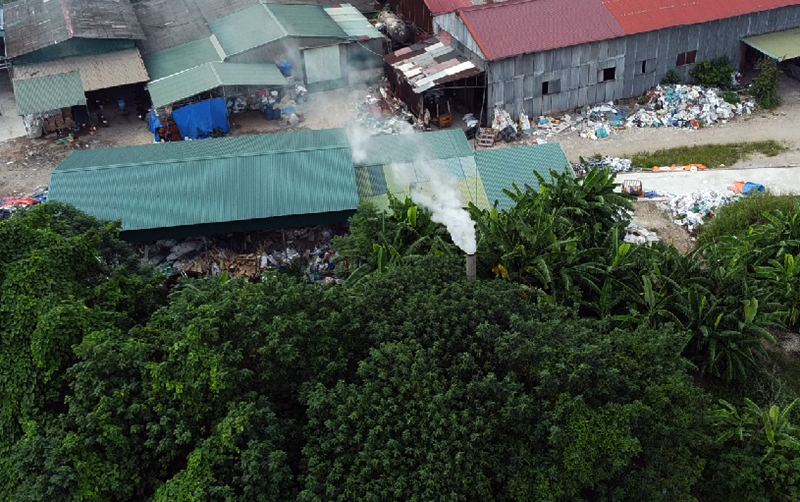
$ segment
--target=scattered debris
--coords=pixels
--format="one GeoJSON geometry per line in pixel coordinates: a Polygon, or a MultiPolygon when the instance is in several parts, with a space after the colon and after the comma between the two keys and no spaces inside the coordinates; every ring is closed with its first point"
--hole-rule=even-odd
{"type": "Polygon", "coordinates": [[[546,143],[546,138],[576,131],[581,137],[594,140],[604,139],[620,131],[631,128],[660,127],[688,129],[697,129],[727,122],[738,116],[751,114],[757,105],[752,97],[745,97],[740,103],[733,105],[725,101],[719,89],[690,85],[658,86],[643,95],[638,104],[630,106],[608,102],[582,108],[579,113],[564,114],[559,117],[549,116],[539,116],[534,125],[523,112],[515,124],[509,113],[496,107],[494,114],[493,128],[501,131],[510,124],[516,129],[517,125],[525,136],[534,137],[539,144],[546,143]]]}
{"type": "Polygon", "coordinates": [[[48,187],[44,186],[40,186],[30,194],[24,197],[7,197],[0,201],[0,222],[10,218],[19,207],[29,207],[43,203],[47,201],[48,193],[48,187]]]}
{"type": "Polygon", "coordinates": [[[679,196],[672,194],[659,194],[666,199],[658,207],[671,213],[676,224],[687,227],[690,232],[694,231],[697,226],[703,224],[706,218],[713,218],[718,208],[740,200],[741,196],[737,194],[727,194],[713,190],[709,191],[697,191],[679,196]]]}
{"type": "Polygon", "coordinates": [[[578,163],[573,163],[572,166],[576,176],[580,178],[585,176],[587,168],[590,170],[599,169],[610,169],[612,173],[630,172],[632,171],[639,172],[643,170],[639,168],[633,170],[631,159],[616,157],[609,157],[607,156],[600,159],[595,159],[585,160],[586,164],[578,163]]]}
{"type": "Polygon", "coordinates": [[[660,238],[657,234],[631,222],[625,233],[623,240],[625,242],[631,243],[639,245],[646,244],[650,244],[654,242],[659,242],[660,238]]]}
{"type": "MultiPolygon", "coordinates": [[[[147,263],[157,268],[166,275],[183,274],[207,276],[227,273],[232,277],[256,278],[266,270],[283,270],[294,269],[297,273],[306,275],[309,281],[330,284],[343,282],[335,274],[336,264],[334,260],[336,254],[331,245],[334,235],[344,235],[337,230],[337,226],[326,225],[305,228],[256,232],[192,238],[185,239],[179,242],[173,240],[152,242],[133,246],[147,263]]],[[[349,265],[344,261],[343,266],[349,265]]]]}
{"type": "Polygon", "coordinates": [[[362,102],[357,105],[356,118],[357,123],[366,129],[372,134],[399,134],[424,130],[424,125],[416,119],[402,100],[392,96],[385,80],[378,89],[368,94],[362,102]]]}

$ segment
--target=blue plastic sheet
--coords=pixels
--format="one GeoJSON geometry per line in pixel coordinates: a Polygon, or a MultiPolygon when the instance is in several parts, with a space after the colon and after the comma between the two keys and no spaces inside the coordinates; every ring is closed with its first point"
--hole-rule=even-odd
{"type": "Polygon", "coordinates": [[[194,139],[204,139],[208,138],[214,129],[219,128],[226,134],[230,132],[225,101],[221,98],[201,102],[196,104],[186,106],[172,112],[172,116],[182,136],[194,139]]]}
{"type": "Polygon", "coordinates": [[[160,137],[158,131],[159,128],[164,127],[160,122],[158,118],[151,109],[149,117],[149,131],[154,134],[154,141],[159,143],[160,137]]]}
{"type": "Polygon", "coordinates": [[[765,193],[765,186],[763,185],[751,182],[747,182],[744,186],[742,191],[744,195],[749,195],[755,192],[760,192],[765,193]]]}

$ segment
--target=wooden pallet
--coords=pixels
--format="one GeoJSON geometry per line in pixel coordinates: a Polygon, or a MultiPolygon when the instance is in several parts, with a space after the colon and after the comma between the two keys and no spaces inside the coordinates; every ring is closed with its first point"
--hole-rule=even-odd
{"type": "Polygon", "coordinates": [[[478,137],[478,145],[482,147],[490,147],[494,146],[495,140],[494,136],[490,133],[482,132],[478,137]]]}

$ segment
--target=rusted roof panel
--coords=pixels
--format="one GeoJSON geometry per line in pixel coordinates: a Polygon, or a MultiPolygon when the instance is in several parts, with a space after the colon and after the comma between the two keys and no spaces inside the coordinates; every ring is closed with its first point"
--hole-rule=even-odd
{"type": "Polygon", "coordinates": [[[701,23],[794,5],[800,5],[800,0],[601,0],[628,34],[647,32],[675,26],[701,23]]]}
{"type": "Polygon", "coordinates": [[[521,54],[537,52],[625,36],[625,30],[600,0],[522,0],[464,8],[457,11],[488,60],[496,60],[521,54]]]}

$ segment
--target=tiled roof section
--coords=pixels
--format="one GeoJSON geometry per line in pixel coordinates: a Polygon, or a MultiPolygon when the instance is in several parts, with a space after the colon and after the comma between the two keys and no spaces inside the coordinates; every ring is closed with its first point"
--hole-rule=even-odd
{"type": "Polygon", "coordinates": [[[96,39],[141,39],[146,38],[128,0],[19,0],[6,6],[5,11],[6,38],[9,58],[29,53],[67,40],[74,37],[96,39]]]}
{"type": "Polygon", "coordinates": [[[14,65],[14,75],[15,81],[74,72],[79,72],[83,87],[86,92],[148,81],[148,73],[137,48],[87,56],[71,57],[56,61],[50,61],[41,63],[14,65]]]}
{"type": "Polygon", "coordinates": [[[472,157],[473,151],[463,131],[459,129],[409,134],[371,136],[363,139],[361,153],[354,158],[354,163],[357,167],[377,165],[386,165],[394,163],[410,163],[425,160],[472,157]]]}
{"type": "Polygon", "coordinates": [[[470,0],[425,0],[425,4],[434,16],[449,13],[461,8],[472,6],[473,2],[470,0]]]}
{"type": "Polygon", "coordinates": [[[550,171],[563,172],[572,172],[569,162],[560,144],[546,144],[539,145],[483,150],[476,152],[477,167],[484,184],[490,205],[497,201],[500,209],[508,210],[514,205],[513,201],[505,195],[504,190],[512,190],[514,183],[522,190],[526,184],[537,190],[539,186],[537,179],[534,175],[534,171],[541,175],[545,180],[551,180],[550,171]]]}
{"type": "Polygon", "coordinates": [[[143,59],[151,80],[157,80],[206,63],[224,60],[224,55],[220,53],[212,40],[217,40],[213,34],[211,37],[184,44],[151,54],[143,59]]]}
{"type": "Polygon", "coordinates": [[[234,156],[241,156],[269,152],[281,152],[317,148],[348,147],[349,143],[344,130],[340,129],[291,132],[286,133],[228,137],[192,142],[176,142],[154,145],[143,145],[126,147],[80,151],[69,155],[56,170],[60,171],[100,169],[112,166],[188,161],[195,158],[234,156]]]}
{"type": "MultiPolygon", "coordinates": [[[[191,147],[216,140],[187,142],[188,157],[165,162],[108,166],[87,170],[54,170],[50,182],[50,200],[68,203],[95,217],[112,220],[122,220],[122,231],[129,231],[178,227],[356,210],[360,202],[349,149],[345,146],[274,152],[265,151],[221,157],[195,157],[191,147]]],[[[123,149],[115,149],[119,160],[124,162],[127,152],[123,149]]],[[[73,152],[72,157],[87,152],[73,152]]],[[[148,145],[157,148],[165,145],[148,145]]],[[[204,150],[202,145],[194,150],[204,150]]]]}
{"type": "Polygon", "coordinates": [[[407,81],[415,93],[421,93],[437,85],[448,82],[478,75],[483,72],[452,46],[444,44],[434,37],[418,44],[421,48],[413,50],[419,46],[406,47],[384,57],[385,61],[393,67],[398,74],[407,81]]]}
{"type": "Polygon", "coordinates": [[[343,4],[338,6],[326,7],[324,9],[327,14],[334,20],[349,37],[363,39],[363,38],[372,39],[382,38],[383,36],[356,8],[348,4],[343,4]]]}
{"type": "Polygon", "coordinates": [[[520,0],[488,5],[468,7],[457,11],[488,60],[496,60],[521,54],[537,52],[619,37],[626,35],[625,31],[600,0],[520,0]]]}
{"type": "MultiPolygon", "coordinates": [[[[800,0],[601,0],[628,34],[632,34],[652,31],[675,26],[701,23],[794,5],[800,5],[800,0]]],[[[583,22],[575,24],[580,26],[583,22]]]]}
{"type": "Polygon", "coordinates": [[[290,36],[313,38],[345,39],[349,38],[340,26],[327,13],[323,7],[314,5],[265,4],[265,6],[274,16],[290,36]]]}
{"type": "Polygon", "coordinates": [[[288,35],[287,31],[269,10],[263,5],[257,5],[209,23],[210,30],[216,35],[224,51],[229,57],[266,44],[282,38],[288,35]]]}
{"type": "Polygon", "coordinates": [[[87,104],[79,73],[74,72],[22,80],[14,80],[14,91],[18,115],[24,115],[35,114],[67,107],[87,104]]]}

